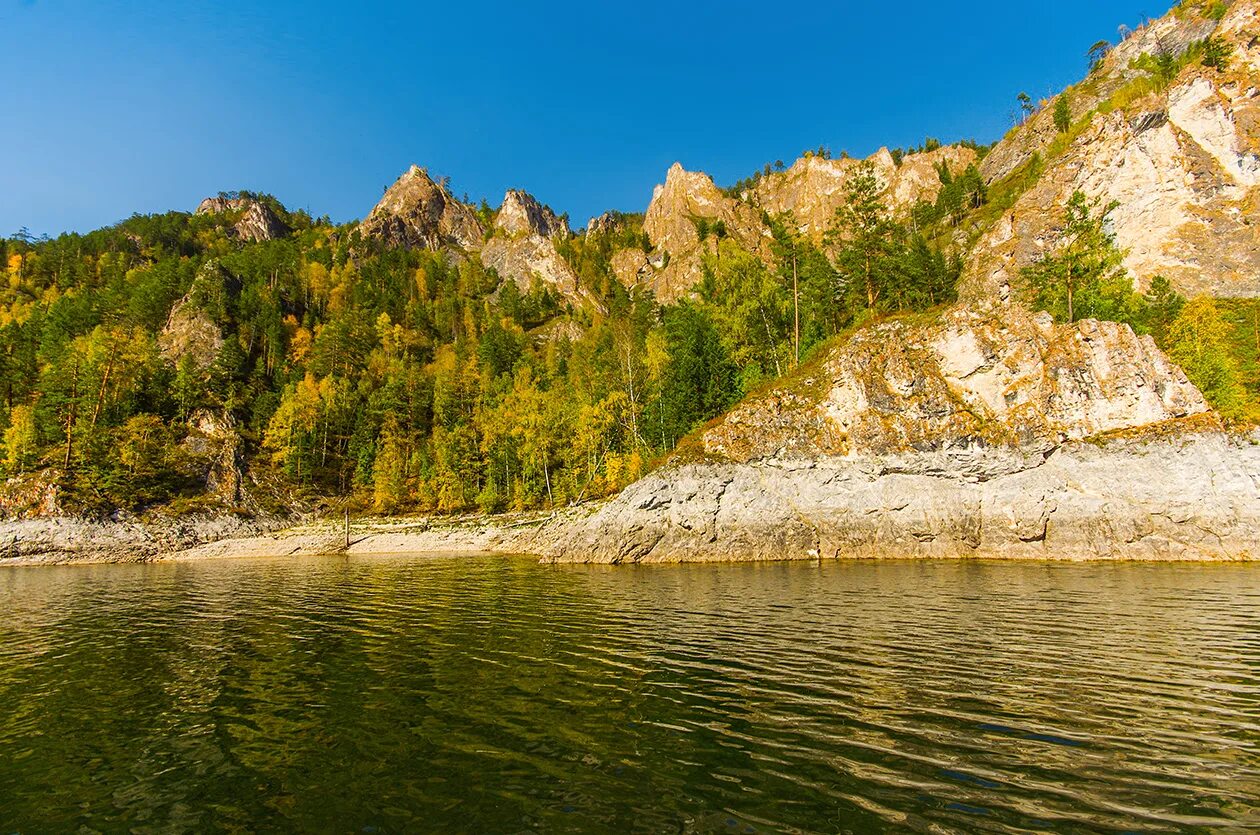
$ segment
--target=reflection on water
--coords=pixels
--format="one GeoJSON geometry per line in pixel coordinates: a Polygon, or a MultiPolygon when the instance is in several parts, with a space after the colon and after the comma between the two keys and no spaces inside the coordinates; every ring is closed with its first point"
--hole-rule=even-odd
{"type": "Polygon", "coordinates": [[[918,563],[600,568],[540,567],[526,560],[399,557],[0,570],[0,831],[279,829],[358,831],[669,831],[1092,830],[1163,831],[1260,826],[1260,567],[918,563]]]}

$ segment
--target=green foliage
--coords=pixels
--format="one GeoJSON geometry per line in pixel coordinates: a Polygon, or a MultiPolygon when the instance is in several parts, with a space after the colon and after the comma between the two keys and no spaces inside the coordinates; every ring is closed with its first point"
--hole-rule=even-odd
{"type": "Polygon", "coordinates": [[[1215,69],[1220,72],[1228,68],[1233,52],[1233,47],[1226,40],[1214,35],[1205,39],[1202,44],[1202,64],[1207,67],[1215,69]]]}
{"type": "MultiPolygon", "coordinates": [[[[708,307],[663,308],[622,286],[611,273],[612,254],[626,247],[647,247],[640,215],[618,215],[602,231],[558,242],[591,305],[576,308],[538,280],[525,289],[492,273],[474,259],[452,259],[447,253],[397,250],[361,239],[356,231],[272,207],[295,231],[281,240],[248,244],[231,235],[233,214],[137,216],[107,230],[46,240],[0,240],[0,415],[7,472],[52,467],[68,506],[100,511],[186,499],[204,491],[211,458],[193,425],[215,415],[238,427],[244,461],[311,493],[347,496],[360,507],[382,512],[492,510],[553,506],[619,489],[700,422],[711,418],[740,396],[739,372],[708,307]]],[[[756,268],[736,254],[731,260],[756,278],[756,268]]],[[[723,228],[709,229],[729,251],[723,228]]]]}
{"type": "Polygon", "coordinates": [[[1115,246],[1114,236],[1107,227],[1107,217],[1115,205],[1103,206],[1097,201],[1091,201],[1078,190],[1069,200],[1057,246],[1032,265],[1024,268],[1022,275],[1032,293],[1034,306],[1052,313],[1058,321],[1072,322],[1079,318],[1117,318],[1115,308],[1125,305],[1131,286],[1121,265],[1123,254],[1115,246]]]}
{"type": "Polygon", "coordinates": [[[1065,92],[1058,97],[1055,103],[1053,115],[1055,127],[1061,133],[1066,133],[1070,130],[1072,123],[1071,107],[1070,102],[1069,95],[1065,92]]]}
{"type": "Polygon", "coordinates": [[[1168,353],[1185,371],[1187,376],[1200,390],[1211,404],[1228,420],[1238,420],[1246,415],[1247,393],[1240,381],[1238,364],[1230,348],[1230,329],[1213,299],[1200,297],[1187,302],[1168,328],[1166,342],[1168,353]]]}
{"type": "Polygon", "coordinates": [[[1087,54],[1089,72],[1092,73],[1101,68],[1104,63],[1107,56],[1113,48],[1109,40],[1099,40],[1090,48],[1087,54]]]}
{"type": "MultiPolygon", "coordinates": [[[[838,209],[835,221],[826,238],[838,275],[837,294],[850,312],[850,319],[860,313],[877,314],[922,309],[951,300],[962,264],[956,259],[948,258],[932,246],[926,235],[892,215],[883,201],[882,186],[872,164],[864,162],[847,181],[845,203],[838,209]]],[[[941,218],[953,220],[984,200],[984,186],[977,170],[971,168],[956,181],[945,167],[938,169],[943,188],[933,209],[912,215],[912,223],[929,223],[941,218]]]]}

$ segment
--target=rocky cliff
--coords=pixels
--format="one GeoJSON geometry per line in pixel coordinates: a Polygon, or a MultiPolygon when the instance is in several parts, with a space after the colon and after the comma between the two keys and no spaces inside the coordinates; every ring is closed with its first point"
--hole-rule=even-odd
{"type": "Polygon", "coordinates": [[[270,206],[249,197],[229,197],[220,195],[202,200],[195,211],[197,215],[230,213],[239,215],[232,228],[234,234],[238,239],[251,242],[267,241],[285,236],[291,231],[270,206]]]}
{"type": "MultiPolygon", "coordinates": [[[[862,161],[850,158],[836,159],[810,155],[798,159],[787,171],[773,173],[760,179],[747,197],[756,205],[773,215],[787,213],[795,222],[799,232],[819,243],[834,221],[836,210],[844,203],[848,179],[862,161]]],[[[959,146],[945,146],[930,152],[906,155],[899,166],[886,148],[868,158],[885,189],[885,200],[893,212],[904,212],[920,201],[934,201],[942,186],[938,166],[946,166],[954,173],[959,173],[977,161],[975,150],[959,146]]]]}
{"type": "Polygon", "coordinates": [[[359,228],[365,238],[380,240],[391,246],[436,249],[451,247],[467,250],[480,249],[485,232],[473,209],[450,195],[443,185],[432,180],[426,170],[413,165],[390,187],[359,228]]]}
{"type": "Polygon", "coordinates": [[[682,465],[650,475],[589,516],[554,523],[514,546],[542,554],[545,561],[616,563],[857,558],[925,558],[1235,560],[1260,558],[1260,445],[1213,434],[1157,441],[1117,442],[1101,447],[1077,443],[1057,448],[1047,455],[1022,460],[988,450],[963,458],[939,454],[899,458],[844,457],[682,465]]]}
{"type": "MultiPolygon", "coordinates": [[[[703,276],[703,256],[714,253],[721,238],[728,237],[751,254],[770,260],[772,235],[762,215],[783,216],[803,234],[820,244],[845,199],[847,180],[862,161],[850,158],[832,159],[810,154],[799,159],[787,170],[768,174],[735,197],[721,191],[707,174],[686,170],[677,162],[669,169],[664,183],[656,187],[643,222],[651,250],[629,249],[619,251],[613,257],[613,270],[623,285],[649,288],[661,301],[673,301],[688,295],[703,276]]],[[[899,166],[886,148],[869,158],[883,187],[886,202],[893,212],[904,212],[922,200],[933,201],[942,186],[938,168],[943,165],[958,174],[976,161],[976,151],[960,146],[946,146],[931,152],[907,155],[899,166]]],[[[601,223],[601,219],[592,219],[592,229],[601,223]]]]}
{"type": "Polygon", "coordinates": [[[624,250],[614,256],[613,267],[618,279],[627,286],[642,286],[648,288],[663,302],[674,301],[686,295],[703,275],[703,255],[714,250],[720,237],[728,235],[753,254],[768,258],[770,233],[762,222],[759,211],[746,202],[726,196],[706,173],[686,171],[678,162],[669,169],[664,183],[656,187],[646,213],[643,227],[652,247],[652,251],[624,250]],[[697,225],[702,220],[711,232],[702,239],[697,225]]]}
{"type": "Polygon", "coordinates": [[[1118,245],[1126,251],[1125,265],[1141,287],[1156,275],[1167,276],[1182,293],[1227,296],[1260,296],[1260,227],[1255,223],[1260,203],[1260,17],[1256,0],[1236,0],[1218,22],[1191,9],[1153,23],[1116,47],[1093,77],[1068,92],[1076,121],[1069,135],[1056,133],[1050,106],[1001,142],[983,161],[989,179],[1001,178],[1039,151],[1045,169],[1036,182],[982,238],[973,251],[965,296],[986,299],[1014,280],[1019,268],[1035,260],[1054,242],[1065,204],[1075,190],[1116,206],[1111,218],[1118,245]],[[1179,54],[1210,33],[1232,47],[1234,53],[1224,69],[1209,68],[1193,57],[1164,89],[1134,63],[1160,49],[1179,54]],[[1059,152],[1052,143],[1069,143],[1059,152]]]}
{"type": "Polygon", "coordinates": [[[926,321],[891,321],[861,331],[764,394],[750,397],[698,437],[704,455],[743,463],[761,459],[860,455],[874,457],[978,448],[1018,450],[1038,456],[1066,441],[1202,415],[1209,410],[1201,395],[1180,370],[1163,356],[1149,336],[1137,337],[1127,325],[1090,320],[1056,326],[1047,313],[1031,314],[1016,306],[991,306],[985,309],[959,307],[926,321]]]}
{"type": "Polygon", "coordinates": [[[524,191],[510,190],[506,194],[495,219],[493,235],[480,252],[483,265],[496,270],[501,277],[514,281],[522,292],[528,292],[536,281],[553,290],[571,303],[578,305],[591,301],[590,295],[579,287],[577,275],[557,250],[555,242],[567,239],[571,234],[568,223],[524,191]]]}

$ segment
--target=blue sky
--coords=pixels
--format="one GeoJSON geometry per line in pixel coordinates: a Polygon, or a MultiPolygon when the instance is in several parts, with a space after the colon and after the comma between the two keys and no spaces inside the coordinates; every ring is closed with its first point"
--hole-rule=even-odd
{"type": "Polygon", "coordinates": [[[113,0],[0,0],[0,78],[5,79],[0,135],[0,233],[86,231],[138,213],[193,208],[202,196],[237,188],[269,191],[288,205],[341,221],[366,215],[387,185],[413,162],[450,177],[454,191],[497,205],[507,187],[525,188],[581,224],[607,207],[640,212],[674,160],[728,183],[777,158],[789,161],[819,143],[858,155],[931,137],[992,141],[1006,130],[1018,91],[1044,96],[1083,75],[1087,47],[1100,38],[1115,38],[1117,26],[1164,13],[1165,4],[1120,0],[796,3],[629,0],[625,2],[301,2],[117,2],[113,0]]]}

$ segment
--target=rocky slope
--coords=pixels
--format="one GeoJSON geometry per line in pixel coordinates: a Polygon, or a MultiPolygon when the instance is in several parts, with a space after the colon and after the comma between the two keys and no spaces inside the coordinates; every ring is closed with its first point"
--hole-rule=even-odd
{"type": "Polygon", "coordinates": [[[1116,47],[1098,72],[1068,93],[1077,122],[1066,150],[1050,156],[1056,133],[1050,106],[1001,142],[984,160],[984,173],[994,181],[1028,160],[1033,151],[1045,154],[1045,171],[975,247],[969,272],[973,279],[965,295],[976,300],[991,297],[1054,243],[1065,203],[1076,189],[1115,207],[1112,217],[1117,243],[1128,252],[1124,263],[1140,287],[1162,274],[1185,294],[1209,293],[1221,296],[1260,296],[1260,227],[1256,222],[1260,196],[1260,5],[1256,0],[1236,0],[1218,22],[1191,9],[1153,23],[1116,47]],[[1165,89],[1140,94],[1153,86],[1148,72],[1133,66],[1134,61],[1161,48],[1179,53],[1210,33],[1232,46],[1234,54],[1223,72],[1192,60],[1165,89]]]}
{"type": "Polygon", "coordinates": [[[652,246],[652,251],[624,250],[614,256],[613,267],[618,279],[627,286],[641,286],[649,289],[663,302],[674,301],[686,295],[702,276],[702,260],[705,253],[713,251],[719,238],[716,232],[701,239],[696,221],[703,221],[712,227],[718,224],[742,247],[753,254],[768,257],[770,233],[761,220],[759,212],[748,203],[726,196],[707,174],[685,170],[678,162],[669,169],[664,183],[656,187],[645,216],[643,228],[652,246]]]}
{"type": "MultiPolygon", "coordinates": [[[[664,183],[656,187],[643,222],[651,250],[627,249],[615,253],[612,266],[618,279],[627,286],[647,287],[662,301],[673,301],[688,295],[703,276],[703,256],[715,253],[720,235],[730,238],[746,251],[769,261],[771,233],[762,215],[786,216],[798,231],[820,244],[845,198],[846,183],[862,160],[830,159],[810,154],[799,159],[787,170],[768,174],[735,198],[725,193],[704,173],[685,170],[678,162],[669,169],[664,183]],[[699,227],[708,229],[702,240],[699,227]]],[[[976,161],[976,151],[960,146],[946,146],[931,152],[907,155],[899,166],[886,148],[868,158],[883,186],[887,204],[895,212],[907,211],[921,200],[933,201],[942,186],[937,166],[944,165],[957,174],[976,161]]],[[[592,219],[592,229],[603,219],[592,219]]]]}
{"type": "Polygon", "coordinates": [[[685,465],[653,474],[587,518],[546,527],[524,545],[550,561],[613,563],[858,558],[1015,558],[1048,559],[1236,560],[1260,558],[1260,447],[1212,434],[1157,442],[1067,445],[1047,456],[1018,460],[992,451],[963,457],[933,454],[904,458],[842,457],[685,465]]]}
{"type": "MultiPolygon", "coordinates": [[[[800,158],[786,171],[773,173],[760,179],[747,198],[772,215],[787,213],[794,219],[799,232],[819,243],[834,220],[836,211],[844,203],[847,180],[862,161],[850,158],[832,159],[812,155],[800,158]]],[[[886,203],[894,212],[904,212],[920,201],[934,201],[942,186],[938,166],[945,165],[954,173],[959,173],[977,161],[975,150],[959,146],[945,146],[930,152],[907,155],[898,166],[888,149],[882,149],[868,159],[885,188],[886,203]]]]}

